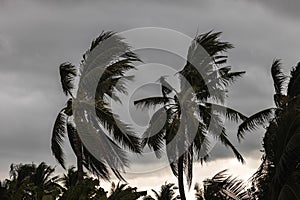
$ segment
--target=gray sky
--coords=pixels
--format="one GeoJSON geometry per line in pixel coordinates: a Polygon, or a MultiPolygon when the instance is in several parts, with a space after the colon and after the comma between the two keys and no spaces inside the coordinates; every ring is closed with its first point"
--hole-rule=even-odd
{"type": "MultiPolygon", "coordinates": [[[[235,48],[228,53],[230,63],[235,71],[246,70],[246,75],[231,87],[229,105],[249,115],[261,109],[272,106],[273,91],[270,73],[270,66],[274,58],[282,58],[287,71],[300,60],[298,53],[300,48],[299,36],[300,32],[300,15],[298,11],[300,4],[298,0],[276,1],[224,0],[179,1],[163,0],[147,1],[135,0],[123,1],[119,0],[105,1],[58,0],[54,1],[30,0],[0,0],[0,97],[1,101],[0,108],[1,112],[0,117],[1,136],[0,145],[0,179],[8,176],[9,164],[14,163],[25,163],[46,161],[49,165],[57,165],[50,151],[50,143],[51,129],[57,113],[64,104],[66,100],[61,91],[59,82],[58,67],[61,62],[69,61],[75,64],[79,63],[81,56],[90,45],[90,41],[94,38],[103,30],[111,30],[119,32],[133,28],[152,26],[173,29],[193,37],[197,32],[201,33],[213,30],[223,32],[222,39],[233,43],[235,48]]],[[[212,153],[212,161],[203,167],[197,166],[194,180],[199,182],[225,168],[231,168],[230,172],[245,178],[249,178],[250,174],[254,172],[259,163],[262,136],[263,129],[254,134],[248,134],[242,143],[236,145],[246,158],[247,165],[237,164],[231,157],[230,151],[224,151],[223,147],[217,146],[212,153]]],[[[143,175],[143,179],[136,176],[129,176],[129,183],[147,188],[163,184],[165,180],[175,181],[166,168],[158,174],[143,175]],[[145,176],[149,176],[148,183],[143,180],[145,176]],[[160,179],[156,178],[163,176],[167,177],[160,179]]],[[[73,154],[68,150],[68,164],[75,164],[73,154]]],[[[235,132],[233,125],[228,132],[232,134],[233,141],[235,132]]],[[[56,168],[61,171],[60,167],[56,168]]]]}

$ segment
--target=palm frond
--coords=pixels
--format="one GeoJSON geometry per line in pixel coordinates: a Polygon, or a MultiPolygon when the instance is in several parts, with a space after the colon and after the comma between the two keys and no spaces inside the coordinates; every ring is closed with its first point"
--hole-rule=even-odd
{"type": "Polygon", "coordinates": [[[227,63],[227,60],[228,56],[221,55],[217,56],[219,55],[213,57],[214,61],[215,64],[220,65],[227,63]]]}
{"type": "Polygon", "coordinates": [[[287,77],[283,74],[281,67],[281,63],[279,59],[275,59],[277,60],[274,60],[271,68],[271,72],[274,84],[274,86],[276,94],[283,94],[284,85],[283,85],[287,77]]]}
{"type": "MultiPolygon", "coordinates": [[[[82,63],[82,76],[86,76],[90,73],[94,73],[93,69],[94,70],[98,68],[105,69],[111,64],[112,64],[116,62],[123,57],[125,59],[129,57],[130,56],[127,56],[132,54],[130,51],[130,46],[122,40],[124,39],[118,35],[114,34],[111,32],[102,32],[98,38],[92,42],[91,48],[84,54],[82,63]]],[[[132,62],[130,60],[130,59],[128,61],[132,62]]]]}
{"type": "Polygon", "coordinates": [[[294,67],[291,71],[291,75],[289,76],[291,76],[288,86],[288,90],[287,92],[288,96],[293,97],[294,97],[300,94],[299,81],[300,83],[300,62],[299,62],[296,67],[294,67]]]}
{"type": "Polygon", "coordinates": [[[93,40],[89,49],[89,51],[91,51],[95,48],[103,41],[109,38],[115,34],[115,33],[111,31],[107,31],[107,32],[102,31],[100,35],[95,39],[93,40]]]}
{"type": "MultiPolygon", "coordinates": [[[[95,175],[99,177],[104,180],[108,181],[110,180],[110,176],[109,171],[103,160],[100,160],[96,158],[83,146],[83,164],[85,168],[95,175]]],[[[123,180],[123,178],[120,179],[123,180]]],[[[116,177],[119,178],[121,177],[116,177]]]]}
{"type": "Polygon", "coordinates": [[[51,150],[59,164],[65,169],[64,160],[64,154],[62,148],[62,146],[63,140],[67,133],[66,132],[66,126],[67,120],[66,116],[63,111],[64,109],[58,114],[58,115],[55,121],[52,133],[51,144],[51,150]]]}
{"type": "Polygon", "coordinates": [[[82,144],[80,138],[76,129],[73,124],[69,122],[68,124],[67,122],[67,128],[68,138],[72,149],[76,156],[77,157],[82,156],[79,154],[82,154],[82,144]]]}
{"type": "Polygon", "coordinates": [[[61,64],[59,68],[60,75],[61,79],[61,83],[63,91],[66,94],[64,95],[68,95],[68,93],[71,97],[72,95],[71,91],[74,87],[74,78],[76,77],[77,71],[76,67],[70,63],[66,63],[68,62],[61,64]]]}
{"type": "Polygon", "coordinates": [[[228,42],[222,42],[220,39],[222,32],[214,32],[210,31],[210,32],[205,33],[198,36],[195,39],[207,52],[210,56],[214,56],[220,53],[225,52],[228,50],[233,48],[234,46],[228,42]]]}
{"type": "Polygon", "coordinates": [[[227,175],[224,173],[228,170],[223,170],[215,175],[214,177],[210,179],[206,179],[204,182],[204,193],[205,199],[211,199],[215,197],[222,199],[246,200],[250,199],[245,185],[242,181],[227,175]]]}
{"type": "Polygon", "coordinates": [[[238,139],[242,139],[244,136],[245,132],[254,130],[270,121],[274,115],[276,108],[270,108],[261,111],[251,116],[247,119],[241,124],[240,125],[238,129],[238,134],[237,132],[238,139]]]}
{"type": "Polygon", "coordinates": [[[157,158],[161,158],[162,147],[163,147],[165,143],[164,142],[166,129],[168,125],[168,118],[167,120],[169,110],[167,110],[163,107],[156,111],[151,118],[148,128],[146,130],[143,135],[142,146],[148,145],[150,149],[153,149],[157,158]]]}
{"type": "Polygon", "coordinates": [[[227,134],[225,133],[225,129],[223,129],[219,137],[220,140],[222,144],[226,146],[226,147],[230,147],[230,148],[233,152],[238,161],[242,162],[240,163],[245,163],[245,161],[243,157],[236,148],[230,141],[227,137],[227,134]]]}
{"type": "Polygon", "coordinates": [[[136,134],[129,125],[120,120],[118,115],[112,113],[112,111],[108,108],[107,108],[102,104],[97,104],[95,108],[89,108],[92,109],[96,109],[96,114],[99,121],[109,133],[113,138],[125,148],[127,148],[132,151],[136,153],[141,153],[140,141],[136,134]]]}
{"type": "Polygon", "coordinates": [[[234,122],[238,122],[238,120],[242,120],[243,121],[247,119],[247,117],[241,113],[235,110],[225,106],[217,104],[209,103],[205,103],[205,104],[212,112],[216,112],[224,116],[228,119],[234,122]]]}
{"type": "Polygon", "coordinates": [[[134,101],[134,105],[138,106],[136,107],[147,109],[153,106],[156,107],[154,106],[165,104],[165,102],[167,102],[171,100],[172,100],[172,98],[166,97],[148,97],[150,98],[146,98],[134,101]]]}

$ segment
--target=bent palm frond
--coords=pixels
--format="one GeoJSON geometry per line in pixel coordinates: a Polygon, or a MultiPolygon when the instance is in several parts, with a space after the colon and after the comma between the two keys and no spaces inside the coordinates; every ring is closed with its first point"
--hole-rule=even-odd
{"type": "Polygon", "coordinates": [[[138,106],[136,107],[147,109],[153,106],[162,105],[171,100],[173,99],[169,97],[148,97],[150,98],[146,98],[134,101],[134,105],[138,106]]]}
{"type": "Polygon", "coordinates": [[[276,94],[283,94],[284,85],[283,85],[287,77],[283,74],[280,60],[279,59],[275,59],[277,60],[274,60],[271,68],[271,72],[274,84],[274,86],[276,94]]]}
{"type": "Polygon", "coordinates": [[[234,122],[238,122],[238,120],[240,120],[244,121],[248,118],[246,116],[239,112],[235,110],[222,105],[211,103],[205,103],[209,110],[212,109],[213,112],[216,112],[224,116],[228,119],[234,122]]]}
{"type": "Polygon", "coordinates": [[[68,62],[61,64],[59,68],[60,75],[61,79],[61,83],[63,91],[66,94],[64,95],[68,95],[68,93],[71,97],[72,95],[71,91],[74,87],[74,78],[76,77],[77,71],[76,67],[70,63],[66,63],[68,62]]]}
{"type": "Polygon", "coordinates": [[[51,144],[51,150],[59,164],[65,169],[64,160],[64,154],[62,148],[63,140],[66,135],[66,128],[67,118],[63,111],[65,110],[63,109],[58,115],[55,121],[52,133],[51,144]]]}
{"type": "Polygon", "coordinates": [[[265,124],[271,120],[274,115],[274,113],[276,110],[276,108],[270,108],[261,111],[251,116],[247,119],[239,126],[237,135],[239,140],[243,138],[246,131],[252,131],[256,129],[260,126],[265,124]]]}

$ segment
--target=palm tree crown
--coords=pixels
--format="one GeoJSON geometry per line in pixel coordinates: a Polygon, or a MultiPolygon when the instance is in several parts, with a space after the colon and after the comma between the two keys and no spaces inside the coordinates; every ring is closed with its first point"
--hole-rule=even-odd
{"type": "Polygon", "coordinates": [[[63,151],[62,146],[64,137],[68,137],[72,148],[77,158],[78,177],[79,181],[83,180],[83,166],[88,170],[103,179],[110,180],[109,167],[119,179],[123,179],[119,171],[129,164],[126,155],[121,146],[125,147],[134,152],[141,153],[139,140],[128,125],[119,120],[118,116],[112,113],[108,106],[108,99],[119,100],[114,94],[117,91],[126,93],[124,81],[131,78],[124,75],[125,72],[134,68],[133,63],[140,61],[138,57],[130,51],[130,47],[125,43],[121,37],[111,32],[102,32],[92,43],[87,52],[83,55],[83,59],[79,68],[69,63],[64,63],[60,65],[61,84],[64,93],[70,97],[66,105],[59,113],[56,119],[53,129],[51,143],[51,149],[56,159],[63,168],[65,168],[63,151]],[[92,137],[100,137],[99,152],[94,152],[87,146],[79,132],[80,125],[84,122],[87,126],[83,129],[92,137]],[[75,85],[76,81],[75,78],[80,78],[79,83],[75,85]],[[76,88],[76,95],[72,92],[76,88]]]}
{"type": "Polygon", "coordinates": [[[183,181],[183,173],[185,172],[187,183],[190,188],[192,179],[193,164],[194,160],[203,162],[207,159],[209,146],[207,138],[207,134],[211,134],[223,144],[231,149],[239,161],[244,162],[244,159],[228,138],[226,132],[222,119],[223,116],[235,122],[247,119],[244,115],[237,111],[229,108],[223,105],[225,97],[227,92],[226,87],[246,72],[231,72],[230,66],[222,66],[226,63],[227,59],[222,53],[233,47],[230,43],[220,41],[219,37],[221,33],[214,33],[210,32],[198,36],[194,39],[188,51],[187,62],[183,69],[178,73],[180,82],[180,91],[178,91],[169,84],[164,76],[160,79],[162,96],[147,98],[135,101],[135,105],[144,108],[159,105],[161,106],[152,117],[149,125],[143,136],[142,146],[147,145],[154,150],[158,159],[165,146],[166,151],[173,174],[178,177],[181,199],[185,200],[183,181]],[[167,117],[162,129],[157,132],[157,127],[162,127],[161,124],[165,116],[167,117]]]}

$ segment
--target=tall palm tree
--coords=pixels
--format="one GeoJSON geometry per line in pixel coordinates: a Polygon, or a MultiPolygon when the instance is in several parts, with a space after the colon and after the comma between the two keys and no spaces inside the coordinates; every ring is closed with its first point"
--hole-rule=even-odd
{"type": "Polygon", "coordinates": [[[140,61],[138,57],[130,51],[130,47],[125,43],[121,37],[111,32],[102,32],[92,43],[90,47],[83,56],[80,66],[76,67],[70,63],[64,63],[59,66],[62,87],[63,91],[69,98],[65,107],[60,111],[56,119],[53,129],[51,143],[51,149],[56,159],[61,166],[65,169],[65,161],[62,147],[63,139],[67,136],[77,159],[78,179],[79,182],[83,180],[83,166],[89,171],[105,180],[110,180],[109,167],[118,178],[123,179],[119,171],[128,164],[125,152],[121,149],[120,145],[134,152],[141,153],[139,140],[135,135],[129,126],[121,121],[107,106],[108,100],[112,99],[120,101],[115,94],[115,90],[126,94],[124,82],[132,77],[125,76],[125,72],[134,68],[133,63],[140,61]],[[91,135],[96,135],[101,137],[98,151],[96,156],[83,142],[77,130],[83,120],[88,126],[83,130],[91,135]],[[73,105],[77,105],[80,109],[74,110],[73,105]],[[76,85],[76,78],[80,78],[76,85]],[[74,88],[76,92],[75,96],[74,88]]]}
{"type": "Polygon", "coordinates": [[[165,184],[161,186],[161,188],[160,192],[158,192],[152,189],[153,194],[154,192],[155,197],[156,198],[154,198],[149,195],[143,198],[143,200],[173,200],[180,199],[180,197],[176,195],[174,190],[178,189],[179,188],[175,187],[175,184],[171,183],[165,183],[165,184]]]}
{"type": "Polygon", "coordinates": [[[299,133],[300,127],[300,118],[299,111],[300,101],[299,97],[300,91],[299,87],[300,81],[300,63],[292,69],[289,81],[287,83],[287,77],[282,73],[280,60],[275,60],[272,65],[271,69],[272,77],[274,82],[275,92],[274,99],[276,108],[267,109],[266,112],[260,112],[252,116],[241,125],[240,130],[253,130],[263,124],[269,123],[263,140],[264,154],[262,159],[263,161],[257,172],[253,175],[254,196],[260,199],[278,199],[279,196],[284,196],[288,190],[288,193],[296,196],[296,191],[300,191],[299,180],[295,181],[295,177],[299,176],[300,150],[300,137],[299,133]],[[273,116],[265,113],[272,113],[273,109],[273,116]]]}
{"type": "Polygon", "coordinates": [[[232,178],[232,177],[225,174],[226,170],[223,170],[215,175],[211,179],[207,179],[203,181],[204,188],[202,190],[197,183],[195,186],[196,194],[196,200],[249,200],[250,198],[248,194],[248,191],[245,189],[246,187],[243,181],[239,180],[236,178],[232,178]]]}
{"type": "Polygon", "coordinates": [[[221,33],[216,33],[208,32],[208,33],[197,36],[193,41],[188,51],[187,62],[183,69],[178,73],[180,82],[180,91],[178,91],[169,84],[165,77],[160,78],[162,96],[156,97],[151,97],[135,101],[135,105],[144,108],[159,105],[161,106],[152,117],[149,125],[143,136],[142,145],[147,145],[154,150],[158,159],[165,146],[166,151],[173,174],[178,178],[178,183],[180,195],[182,200],[186,200],[184,189],[184,172],[186,177],[188,186],[191,187],[193,164],[194,160],[204,162],[208,156],[207,150],[209,145],[207,138],[207,134],[211,134],[225,146],[231,148],[238,161],[245,162],[242,156],[228,138],[226,132],[222,119],[224,117],[236,122],[247,119],[244,115],[237,111],[224,106],[224,99],[227,92],[226,87],[246,72],[231,72],[230,66],[224,66],[228,58],[221,54],[234,47],[229,43],[220,41],[219,37],[221,33]],[[163,127],[161,130],[157,131],[157,127],[163,127]],[[166,115],[168,120],[163,120],[166,115]],[[203,54],[203,48],[207,52],[203,54]]]}

